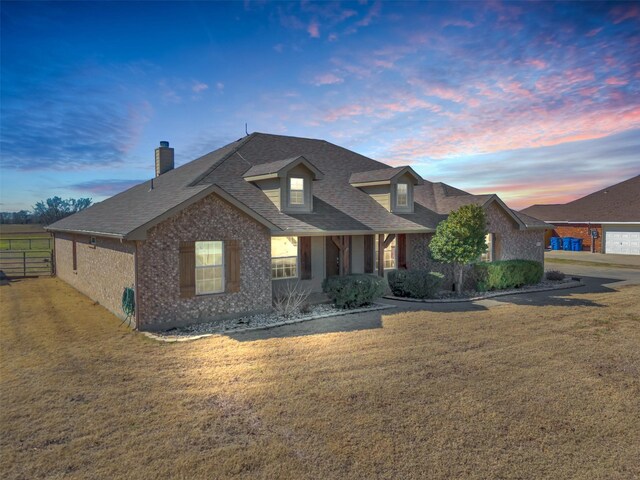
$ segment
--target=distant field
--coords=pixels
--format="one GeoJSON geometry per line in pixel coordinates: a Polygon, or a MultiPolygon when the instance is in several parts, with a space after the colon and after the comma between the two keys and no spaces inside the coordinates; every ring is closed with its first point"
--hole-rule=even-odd
{"type": "Polygon", "coordinates": [[[53,241],[50,233],[45,231],[42,225],[25,225],[3,224],[0,227],[0,251],[5,251],[9,250],[14,251],[28,250],[51,251],[53,248],[53,241]]]}
{"type": "Polygon", "coordinates": [[[0,237],[20,235],[35,236],[33,235],[45,236],[49,236],[49,233],[44,230],[44,226],[39,224],[0,224],[0,237]]]}

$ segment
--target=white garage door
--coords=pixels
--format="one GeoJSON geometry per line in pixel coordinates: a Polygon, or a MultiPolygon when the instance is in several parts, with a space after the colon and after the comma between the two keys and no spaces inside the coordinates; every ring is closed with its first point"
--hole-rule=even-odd
{"type": "Polygon", "coordinates": [[[640,231],[605,231],[605,253],[618,254],[640,255],[640,231]]]}

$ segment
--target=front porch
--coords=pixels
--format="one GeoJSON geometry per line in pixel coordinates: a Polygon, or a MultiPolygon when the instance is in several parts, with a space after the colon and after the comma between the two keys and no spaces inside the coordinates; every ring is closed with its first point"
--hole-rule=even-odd
{"type": "Polygon", "coordinates": [[[313,294],[322,293],[322,281],[329,276],[367,273],[385,276],[385,272],[399,268],[407,268],[407,235],[400,233],[378,233],[365,235],[342,235],[283,237],[272,237],[272,255],[271,262],[272,268],[273,292],[285,282],[299,282],[303,288],[310,289],[313,294]]]}

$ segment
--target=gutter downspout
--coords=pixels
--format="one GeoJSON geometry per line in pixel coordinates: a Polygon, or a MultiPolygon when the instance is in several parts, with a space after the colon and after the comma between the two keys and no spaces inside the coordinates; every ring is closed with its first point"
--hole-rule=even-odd
{"type": "Polygon", "coordinates": [[[139,291],[138,284],[139,286],[138,275],[138,248],[139,240],[134,242],[135,247],[134,254],[134,289],[135,309],[134,313],[136,326],[134,329],[140,331],[139,298],[139,291]]]}

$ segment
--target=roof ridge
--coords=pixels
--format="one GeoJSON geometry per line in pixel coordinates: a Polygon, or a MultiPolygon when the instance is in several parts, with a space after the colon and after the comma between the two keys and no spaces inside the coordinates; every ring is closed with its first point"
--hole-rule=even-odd
{"type": "MultiPolygon", "coordinates": [[[[231,151],[215,163],[209,168],[204,172],[197,176],[196,179],[191,182],[186,186],[190,187],[195,186],[212,172],[224,163],[225,161],[238,152],[239,149],[251,141],[257,134],[257,132],[253,132],[238,141],[241,142],[231,151]]],[[[224,148],[234,142],[230,143],[220,148],[224,148]]],[[[208,155],[210,152],[202,156],[208,155]]]]}

